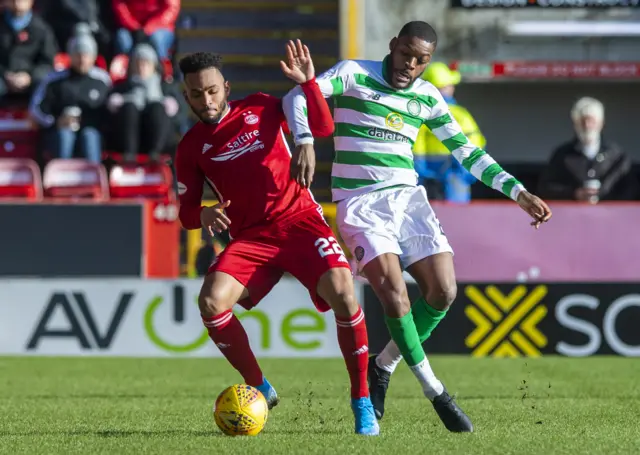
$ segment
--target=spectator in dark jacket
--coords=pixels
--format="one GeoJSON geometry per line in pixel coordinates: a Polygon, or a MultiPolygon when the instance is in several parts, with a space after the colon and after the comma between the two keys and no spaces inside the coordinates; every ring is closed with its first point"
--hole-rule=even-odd
{"type": "Polygon", "coordinates": [[[561,145],[553,152],[550,162],[541,175],[539,193],[542,198],[561,200],[574,200],[595,203],[601,200],[626,200],[635,199],[637,195],[638,183],[631,171],[631,160],[617,145],[604,139],[601,134],[604,122],[604,106],[596,99],[585,97],[576,102],[571,114],[576,134],[575,138],[561,145]]]}
{"type": "Polygon", "coordinates": [[[36,14],[32,12],[33,0],[6,0],[5,5],[6,9],[0,13],[0,99],[8,95],[16,97],[28,97],[33,89],[43,80],[52,69],[57,48],[53,34],[49,26],[36,14]]]}
{"type": "Polygon", "coordinates": [[[181,113],[180,94],[176,86],[163,80],[157,54],[149,44],[139,44],[133,50],[127,79],[115,85],[106,105],[114,116],[115,138],[121,142],[115,148],[123,152],[126,161],[134,161],[139,151],[148,154],[152,159],[157,160],[170,142],[172,134],[176,132],[176,123],[181,113]]]}
{"type": "Polygon", "coordinates": [[[104,26],[101,19],[99,4],[98,0],[48,0],[42,4],[42,16],[51,26],[55,35],[59,47],[64,47],[73,36],[76,25],[80,23],[88,24],[91,31],[98,44],[98,50],[101,55],[109,58],[109,42],[110,38],[108,30],[104,26]]]}
{"type": "Polygon", "coordinates": [[[170,49],[173,45],[175,25],[180,9],[180,0],[112,0],[116,21],[119,28],[115,37],[116,52],[128,54],[134,46],[147,40],[153,45],[161,59],[168,58],[170,49]]]}
{"type": "Polygon", "coordinates": [[[94,66],[97,54],[97,45],[91,34],[82,34],[71,39],[67,50],[71,58],[71,66],[69,70],[52,73],[36,90],[30,106],[32,116],[47,132],[49,148],[58,158],[72,158],[75,151],[94,162],[100,162],[102,152],[100,131],[105,113],[104,104],[111,88],[111,82],[107,72],[94,66]]]}

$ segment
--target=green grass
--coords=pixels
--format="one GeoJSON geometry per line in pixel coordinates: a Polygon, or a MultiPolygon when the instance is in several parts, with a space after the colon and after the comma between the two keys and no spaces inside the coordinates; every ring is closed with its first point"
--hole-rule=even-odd
{"type": "Polygon", "coordinates": [[[477,428],[474,434],[450,434],[442,426],[405,365],[401,365],[391,383],[387,409],[380,438],[353,436],[352,419],[348,404],[347,377],[341,360],[262,360],[264,370],[282,397],[281,404],[272,412],[264,432],[256,438],[231,438],[222,435],[213,422],[210,409],[219,391],[240,379],[223,360],[191,359],[33,358],[0,358],[0,453],[12,454],[103,453],[125,454],[233,453],[334,454],[376,453],[409,455],[453,453],[468,454],[567,454],[571,453],[620,454],[640,453],[640,359],[612,358],[473,359],[466,357],[433,356],[431,363],[452,394],[457,392],[459,404],[470,414],[477,428]]]}

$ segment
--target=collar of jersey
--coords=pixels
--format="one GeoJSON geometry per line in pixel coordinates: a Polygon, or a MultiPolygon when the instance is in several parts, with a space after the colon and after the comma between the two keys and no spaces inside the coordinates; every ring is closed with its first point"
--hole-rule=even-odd
{"type": "Polygon", "coordinates": [[[221,117],[218,122],[218,124],[222,123],[222,122],[230,113],[232,109],[231,103],[229,102],[227,102],[227,111],[221,117]]]}
{"type": "Polygon", "coordinates": [[[388,65],[388,60],[390,56],[391,55],[386,55],[382,62],[382,79],[387,86],[391,88],[391,89],[400,93],[403,93],[410,92],[413,87],[417,81],[417,79],[409,86],[407,88],[403,89],[398,89],[394,87],[388,82],[386,78],[388,65]]]}

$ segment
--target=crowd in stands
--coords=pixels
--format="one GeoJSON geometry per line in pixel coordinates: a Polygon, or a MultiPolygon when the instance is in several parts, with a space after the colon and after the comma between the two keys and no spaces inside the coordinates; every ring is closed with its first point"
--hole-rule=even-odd
{"type": "Polygon", "coordinates": [[[187,108],[174,77],[172,61],[175,37],[174,30],[180,7],[180,0],[0,0],[0,115],[5,120],[0,128],[0,157],[16,157],[33,159],[43,168],[53,160],[80,159],[108,171],[114,163],[140,167],[144,163],[161,166],[172,154],[180,134],[188,127],[187,108]]]}
{"type": "MultiPolygon", "coordinates": [[[[110,175],[124,176],[123,168],[113,168],[115,162],[127,167],[162,166],[171,156],[179,137],[189,127],[188,110],[174,76],[172,60],[175,54],[175,26],[180,8],[180,0],[0,0],[0,157],[19,157],[35,160],[42,169],[53,161],[79,159],[94,166],[99,183],[105,181],[101,167],[110,175]]],[[[570,199],[595,203],[604,200],[638,199],[638,183],[628,156],[610,139],[603,139],[604,105],[594,98],[583,98],[570,111],[574,126],[573,138],[558,147],[542,175],[538,189],[540,196],[549,199],[570,199]]],[[[469,203],[476,179],[459,164],[427,127],[422,126],[414,147],[416,170],[431,199],[462,203],[469,203]]],[[[462,76],[443,63],[432,62],[423,76],[440,90],[453,115],[467,136],[478,146],[484,148],[487,141],[470,112],[460,105],[454,94],[462,76]]],[[[0,182],[8,180],[0,165],[0,182]]],[[[45,178],[45,186],[53,180],[45,178]]]]}

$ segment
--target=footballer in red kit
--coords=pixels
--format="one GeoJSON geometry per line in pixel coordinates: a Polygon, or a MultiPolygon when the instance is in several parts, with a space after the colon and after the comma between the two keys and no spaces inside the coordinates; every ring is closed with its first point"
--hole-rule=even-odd
{"type": "MultiPolygon", "coordinates": [[[[203,284],[198,302],[203,321],[211,338],[234,368],[243,376],[245,382],[261,391],[272,408],[279,400],[276,391],[264,376],[250,347],[246,332],[231,309],[237,302],[248,310],[259,303],[288,271],[309,290],[312,300],[319,311],[334,310],[338,339],[351,381],[351,405],[355,420],[355,433],[365,435],[378,435],[379,428],[369,396],[367,380],[368,341],[363,312],[356,299],[349,264],[309,189],[315,164],[309,145],[299,145],[291,155],[285,136],[288,130],[280,99],[260,92],[237,101],[228,101],[231,85],[223,77],[219,56],[202,52],[186,56],[179,63],[185,79],[185,98],[200,121],[181,139],[176,156],[176,169],[180,202],[180,221],[185,229],[207,229],[211,235],[228,229],[232,240],[211,266],[203,284]],[[202,207],[203,186],[206,182],[214,191],[219,202],[213,207],[202,207]]],[[[287,45],[287,62],[280,62],[284,74],[300,85],[307,99],[309,125],[314,136],[330,136],[334,128],[330,110],[315,80],[315,72],[308,48],[299,41],[287,45]]]]}

